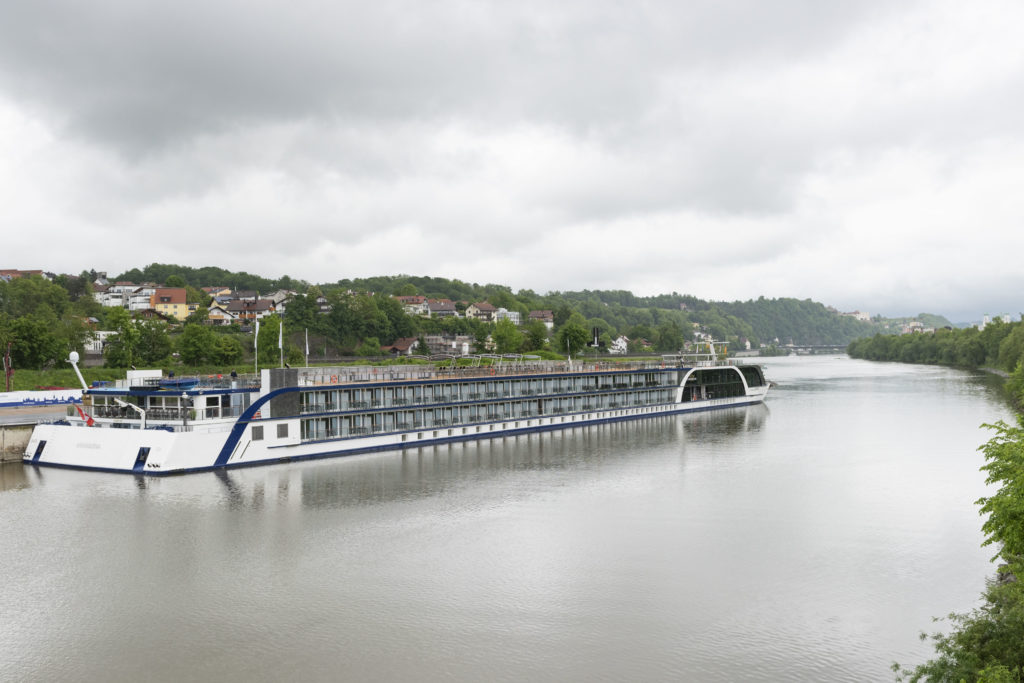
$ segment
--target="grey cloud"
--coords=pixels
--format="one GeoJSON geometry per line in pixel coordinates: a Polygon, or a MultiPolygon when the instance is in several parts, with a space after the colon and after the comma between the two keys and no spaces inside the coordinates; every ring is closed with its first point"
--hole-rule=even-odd
{"type": "MultiPolygon", "coordinates": [[[[423,270],[426,261],[480,280],[506,279],[514,286],[563,289],[634,284],[712,295],[715,281],[773,296],[868,296],[897,303],[889,282],[869,271],[857,291],[828,269],[814,268],[837,248],[856,250],[872,237],[919,222],[923,207],[972,205],[977,185],[1014,171],[1024,70],[1002,34],[990,53],[981,37],[997,31],[1005,6],[971,6],[972,26],[951,25],[956,5],[874,2],[764,1],[455,3],[187,2],[149,5],[120,0],[43,0],[0,9],[0,117],[8,103],[47,132],[26,152],[33,169],[0,165],[14,205],[19,181],[43,198],[6,211],[41,225],[85,227],[112,236],[135,230],[203,239],[247,240],[231,257],[242,270],[281,258],[302,268],[304,252],[319,244],[335,260],[321,266],[332,275],[423,270]],[[589,229],[613,241],[651,240],[654,254],[610,254],[579,248],[562,270],[532,254],[579,244],[568,237],[589,229]],[[694,230],[706,230],[743,245],[732,253],[702,249],[722,264],[702,269],[690,263],[694,230]],[[894,201],[893,177],[914,201],[894,201]],[[679,239],[666,238],[665,222],[677,219],[679,239]],[[373,258],[387,240],[404,248],[373,258]],[[961,178],[980,169],[984,180],[961,178]]],[[[989,191],[977,220],[1009,226],[1017,210],[989,191]]],[[[912,253],[887,259],[878,270],[916,268],[912,277],[931,284],[935,277],[912,253]]],[[[995,280],[982,273],[974,297],[995,280]]],[[[139,265],[150,257],[134,256],[123,267],[139,265]]],[[[922,284],[913,297],[939,291],[922,284]]]]}
{"type": "Polygon", "coordinates": [[[186,3],[142,4],[101,0],[94,2],[43,2],[22,4],[0,24],[0,72],[7,88],[52,108],[71,130],[136,155],[202,133],[218,132],[253,123],[311,117],[342,121],[470,118],[506,121],[519,117],[583,129],[630,120],[656,97],[659,77],[672,71],[720,67],[728,60],[781,58],[799,49],[822,49],[865,10],[822,9],[823,3],[799,2],[779,11],[760,2],[736,3],[732,12],[722,12],[720,3],[656,4],[584,3],[553,6],[548,3],[471,5],[427,3],[186,3]]]}

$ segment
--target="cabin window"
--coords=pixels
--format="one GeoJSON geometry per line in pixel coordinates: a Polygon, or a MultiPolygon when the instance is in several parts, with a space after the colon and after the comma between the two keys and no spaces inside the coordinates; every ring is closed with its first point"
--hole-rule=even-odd
{"type": "Polygon", "coordinates": [[[288,438],[288,424],[278,424],[277,427],[277,439],[288,438]]]}
{"type": "Polygon", "coordinates": [[[253,426],[251,433],[252,440],[255,441],[263,440],[264,436],[264,430],[263,426],[253,426]]]}

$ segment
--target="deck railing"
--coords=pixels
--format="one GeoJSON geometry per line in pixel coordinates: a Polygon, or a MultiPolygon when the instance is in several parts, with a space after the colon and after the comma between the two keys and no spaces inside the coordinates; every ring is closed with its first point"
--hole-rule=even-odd
{"type": "Polygon", "coordinates": [[[660,362],[644,361],[620,362],[598,361],[538,361],[475,366],[439,367],[423,365],[399,366],[370,366],[299,368],[299,387],[310,387],[365,383],[388,382],[475,379],[492,377],[496,380],[529,376],[572,373],[655,371],[660,370],[737,364],[731,359],[712,359],[705,355],[695,355],[667,358],[660,362]]]}

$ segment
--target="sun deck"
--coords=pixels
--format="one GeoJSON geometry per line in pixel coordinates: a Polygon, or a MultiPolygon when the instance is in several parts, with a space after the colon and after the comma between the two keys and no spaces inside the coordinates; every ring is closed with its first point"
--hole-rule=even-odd
{"type": "Polygon", "coordinates": [[[666,356],[656,361],[596,361],[586,360],[564,361],[549,361],[522,359],[518,356],[506,357],[492,357],[499,360],[492,364],[476,364],[467,366],[414,364],[382,366],[353,366],[298,368],[298,387],[313,387],[352,384],[444,380],[463,380],[485,378],[509,378],[529,376],[576,374],[600,372],[634,372],[732,365],[738,365],[733,360],[715,359],[706,353],[690,356],[666,356]]]}

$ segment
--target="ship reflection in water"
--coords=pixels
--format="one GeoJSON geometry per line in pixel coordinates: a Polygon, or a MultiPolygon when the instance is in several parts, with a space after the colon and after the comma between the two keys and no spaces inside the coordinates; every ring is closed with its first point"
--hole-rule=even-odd
{"type": "Polygon", "coordinates": [[[381,454],[371,454],[311,463],[286,464],[261,473],[257,469],[220,471],[212,475],[220,482],[231,505],[257,507],[300,504],[315,508],[334,508],[378,504],[441,495],[456,487],[472,486],[483,481],[543,473],[547,484],[558,471],[574,470],[574,480],[582,469],[596,472],[605,466],[627,467],[643,452],[670,447],[685,452],[686,440],[709,438],[719,441],[761,428],[768,410],[762,405],[689,415],[583,427],[569,431],[536,433],[497,439],[439,445],[381,454]]]}

